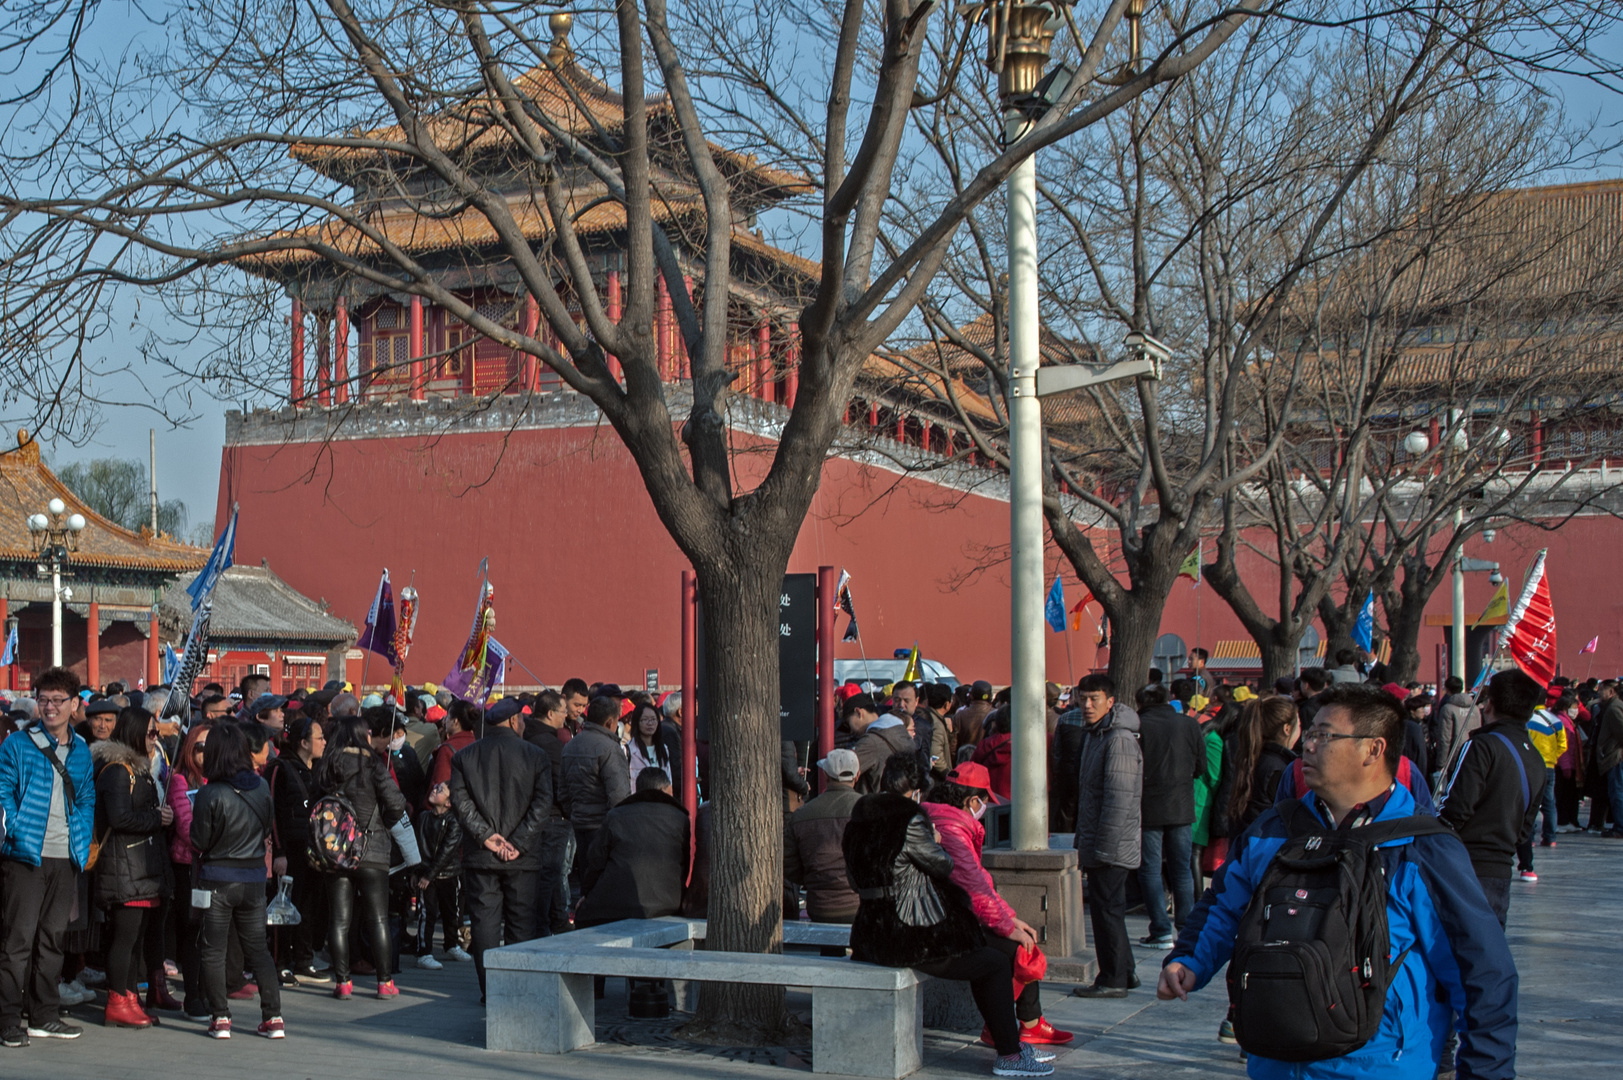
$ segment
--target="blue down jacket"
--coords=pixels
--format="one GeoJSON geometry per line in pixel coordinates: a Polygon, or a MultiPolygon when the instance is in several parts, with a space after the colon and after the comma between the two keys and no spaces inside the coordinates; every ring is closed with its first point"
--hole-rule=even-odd
{"type": "MultiPolygon", "coordinates": [[[[1389,884],[1387,913],[1392,957],[1409,950],[1390,987],[1380,1030],[1361,1050],[1344,1057],[1297,1065],[1251,1055],[1247,1071],[1254,1080],[1433,1080],[1453,1015],[1458,1013],[1461,1042],[1456,1064],[1459,1080],[1511,1080],[1514,1076],[1518,979],[1506,939],[1481,890],[1462,843],[1452,835],[1396,839],[1380,846],[1389,884]]],[[[1222,972],[1232,953],[1237,926],[1270,862],[1287,837],[1284,821],[1271,808],[1242,835],[1188,921],[1166,962],[1180,962],[1196,974],[1198,988],[1222,972]]],[[[1403,784],[1395,784],[1376,821],[1415,815],[1415,798],[1403,784]]],[[[1327,816],[1310,792],[1303,803],[1324,821],[1327,816]]]]}

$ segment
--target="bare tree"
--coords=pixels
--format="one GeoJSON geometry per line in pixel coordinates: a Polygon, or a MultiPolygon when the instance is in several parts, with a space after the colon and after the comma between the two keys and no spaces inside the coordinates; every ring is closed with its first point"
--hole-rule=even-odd
{"type": "MultiPolygon", "coordinates": [[[[110,282],[157,289],[180,281],[179,301],[205,330],[220,324],[219,298],[245,286],[241,271],[303,258],[326,274],[430,301],[482,336],[538,361],[595,404],[634,456],[659,517],[697,572],[706,618],[707,704],[716,797],[709,940],[713,948],[772,951],[781,943],[776,637],[779,584],[859,369],[915,309],[963,220],[1027,156],[1107,120],[1145,93],[1189,75],[1266,7],[1262,0],[1188,5],[1184,23],[1151,62],[1123,72],[1117,38],[1129,0],[1107,3],[1085,33],[1073,29],[1076,77],[1054,107],[1016,143],[978,151],[957,193],[891,248],[879,244],[915,97],[982,74],[961,59],[969,33],[944,65],[927,49],[934,0],[810,6],[803,26],[727,0],[668,9],[665,0],[619,3],[561,48],[539,31],[553,8],[472,0],[416,6],[329,0],[314,7],[202,0],[173,12],[174,56],[153,59],[131,86],[114,85],[53,144],[48,166],[14,156],[3,186],[12,324],[39,329],[110,282]],[[801,340],[797,394],[759,485],[736,488],[725,415],[738,373],[730,355],[732,304],[760,299],[738,266],[761,181],[743,151],[765,145],[799,168],[817,254],[792,311],[801,340]],[[422,221],[493,248],[538,312],[533,328],[483,311],[447,283],[447,261],[424,257],[403,237],[422,221]],[[619,320],[613,319],[586,223],[594,212],[622,220],[625,294],[619,320]],[[578,85],[560,69],[589,63],[616,75],[613,110],[570,90],[544,108],[532,92],[537,83],[578,85]],[[668,293],[691,375],[675,387],[659,369],[656,324],[660,281],[668,293]],[[303,168],[319,158],[358,162],[352,175],[303,168]],[[761,136],[749,146],[715,141],[743,129],[761,136]]],[[[776,1030],[784,1017],[782,988],[706,984],[701,1016],[776,1030]]],[[[230,387],[272,382],[246,337],[230,338],[197,373],[230,387]]],[[[257,289],[245,301],[268,306],[269,289],[257,289]]]]}
{"type": "MultiPolygon", "coordinates": [[[[94,511],[120,527],[137,532],[151,527],[150,490],[146,464],[138,460],[104,458],[70,463],[57,470],[58,478],[94,511]]],[[[187,526],[187,510],[183,500],[162,501],[157,507],[158,529],[162,533],[178,538],[187,526]]]]}

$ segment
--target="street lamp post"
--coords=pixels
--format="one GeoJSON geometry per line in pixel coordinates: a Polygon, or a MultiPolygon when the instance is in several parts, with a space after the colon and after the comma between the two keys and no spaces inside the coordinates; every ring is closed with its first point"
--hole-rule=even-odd
{"type": "Polygon", "coordinates": [[[71,600],[72,592],[61,583],[66,571],[69,553],[77,550],[78,534],[85,528],[86,520],[80,513],[68,514],[65,501],[54,497],[48,504],[48,513],[34,513],[27,522],[37,560],[36,571],[39,577],[50,577],[52,590],[52,667],[60,667],[63,662],[62,623],[62,607],[64,600],[71,600]]]}

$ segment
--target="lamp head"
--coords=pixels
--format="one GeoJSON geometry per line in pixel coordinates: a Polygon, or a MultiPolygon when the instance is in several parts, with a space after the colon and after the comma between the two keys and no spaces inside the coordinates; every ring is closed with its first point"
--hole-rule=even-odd
{"type": "Polygon", "coordinates": [[[62,515],[66,510],[66,504],[61,498],[52,498],[48,504],[49,512],[53,515],[62,515]]]}
{"type": "Polygon", "coordinates": [[[85,518],[82,514],[75,513],[68,518],[67,523],[67,527],[74,532],[80,532],[85,528],[87,523],[85,518]]]}
{"type": "Polygon", "coordinates": [[[36,513],[29,517],[27,523],[31,532],[36,533],[42,532],[48,528],[49,524],[49,520],[44,514],[36,513]]]}
{"type": "Polygon", "coordinates": [[[1502,574],[1499,570],[1493,570],[1490,574],[1488,579],[1490,584],[1496,587],[1503,583],[1504,579],[1502,574]]]}
{"type": "Polygon", "coordinates": [[[1430,439],[1427,433],[1419,430],[1410,432],[1404,439],[1404,448],[1411,456],[1419,457],[1425,454],[1430,448],[1430,439]]]}

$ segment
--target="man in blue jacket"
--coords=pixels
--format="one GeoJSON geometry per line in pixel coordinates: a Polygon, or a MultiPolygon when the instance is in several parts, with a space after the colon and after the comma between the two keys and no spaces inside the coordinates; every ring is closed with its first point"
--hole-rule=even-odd
{"type": "MultiPolygon", "coordinates": [[[[1247,1071],[1255,1080],[1433,1079],[1452,1025],[1462,1034],[1456,1069],[1459,1080],[1510,1080],[1514,1075],[1518,979],[1502,928],[1487,903],[1462,843],[1450,834],[1397,838],[1379,846],[1388,881],[1387,912],[1392,957],[1403,961],[1394,971],[1380,1029],[1365,1046],[1345,1056],[1298,1065],[1251,1055],[1247,1071]]],[[[1370,687],[1348,685],[1331,688],[1303,739],[1305,780],[1311,790],[1302,802],[1326,828],[1345,829],[1416,814],[1415,799],[1408,788],[1395,782],[1404,738],[1403,708],[1389,695],[1370,687]]],[[[1277,808],[1262,815],[1236,842],[1230,857],[1200,902],[1163,967],[1157,996],[1183,999],[1216,976],[1231,957],[1239,922],[1288,830],[1277,808]]]]}
{"type": "Polygon", "coordinates": [[[60,1019],[57,988],[63,960],[62,941],[76,894],[76,876],[88,859],[93,824],[95,795],[91,755],[86,742],[71,729],[81,683],[65,668],[50,668],[34,680],[38,721],[0,742],[0,811],[6,826],[0,858],[0,1045],[11,1048],[28,1046],[30,1037],[73,1039],[83,1030],[60,1019]],[[22,1023],[26,995],[28,1023],[22,1023]]]}

